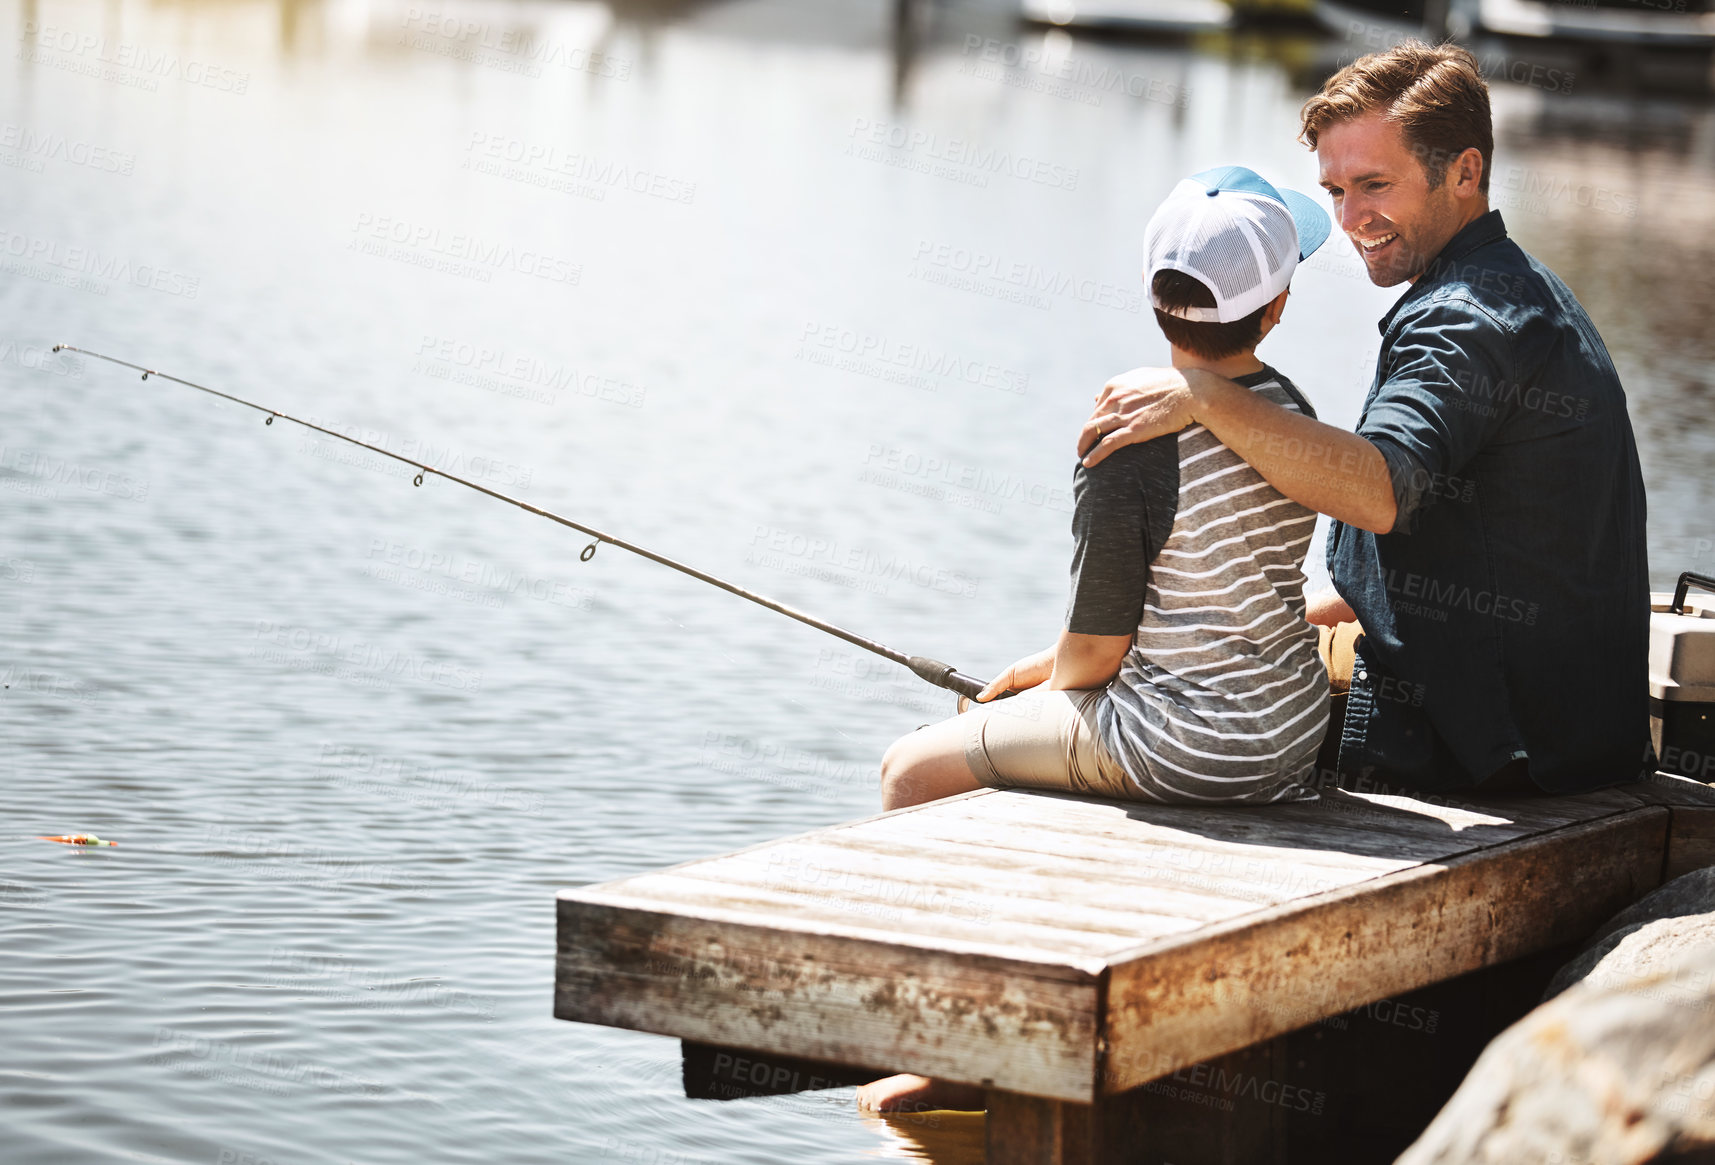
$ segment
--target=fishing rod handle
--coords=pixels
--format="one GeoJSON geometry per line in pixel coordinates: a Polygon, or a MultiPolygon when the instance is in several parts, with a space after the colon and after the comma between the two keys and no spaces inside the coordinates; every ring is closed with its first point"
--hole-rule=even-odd
{"type": "Polygon", "coordinates": [[[977,695],[989,686],[989,682],[951,669],[942,686],[974,701],[977,695]]]}
{"type": "Polygon", "coordinates": [[[974,699],[987,686],[987,682],[958,671],[951,665],[928,657],[910,656],[904,662],[911,671],[926,682],[974,699]]]}
{"type": "MultiPolygon", "coordinates": [[[[954,692],[960,696],[958,711],[962,713],[976,701],[976,697],[989,686],[988,682],[958,671],[951,665],[927,657],[911,656],[904,662],[917,675],[928,682],[954,692]]],[[[1019,693],[1013,689],[1006,689],[996,695],[993,700],[1006,699],[1019,693]]]]}

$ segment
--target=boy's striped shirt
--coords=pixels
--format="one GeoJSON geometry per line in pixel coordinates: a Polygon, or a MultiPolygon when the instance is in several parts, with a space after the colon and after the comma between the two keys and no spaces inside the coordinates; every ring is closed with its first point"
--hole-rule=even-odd
{"type": "MultiPolygon", "coordinates": [[[[1269,802],[1315,798],[1307,784],[1329,718],[1328,686],[1313,627],[1306,622],[1302,565],[1314,532],[1316,513],[1282,495],[1202,425],[1118,451],[1096,468],[1077,472],[1074,530],[1079,539],[1068,628],[1077,633],[1135,635],[1133,644],[1096,711],[1103,744],[1146,794],[1164,800],[1269,802]]],[[[1314,417],[1314,411],[1285,377],[1267,368],[1238,382],[1274,402],[1314,417]]]]}

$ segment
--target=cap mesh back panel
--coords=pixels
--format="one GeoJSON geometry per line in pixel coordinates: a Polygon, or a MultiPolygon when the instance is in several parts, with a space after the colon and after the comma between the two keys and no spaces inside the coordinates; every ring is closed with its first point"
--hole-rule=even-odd
{"type": "Polygon", "coordinates": [[[1230,228],[1225,215],[1203,213],[1203,199],[1199,197],[1165,204],[1152,221],[1147,247],[1156,265],[1164,261],[1193,273],[1216,290],[1224,300],[1257,285],[1260,275],[1254,253],[1244,236],[1230,228]]]}
{"type": "Polygon", "coordinates": [[[1260,218],[1262,227],[1258,239],[1271,274],[1278,272],[1291,256],[1290,249],[1296,237],[1296,228],[1287,209],[1270,201],[1256,200],[1251,204],[1253,212],[1260,218]]]}
{"type": "Polygon", "coordinates": [[[1180,256],[1183,262],[1216,288],[1222,298],[1230,298],[1256,286],[1261,280],[1254,252],[1242,234],[1229,228],[1210,231],[1200,223],[1197,230],[1189,239],[1180,256]]]}

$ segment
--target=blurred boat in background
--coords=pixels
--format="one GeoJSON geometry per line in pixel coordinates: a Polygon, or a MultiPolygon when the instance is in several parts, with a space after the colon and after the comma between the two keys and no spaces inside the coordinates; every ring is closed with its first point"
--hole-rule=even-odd
{"type": "Polygon", "coordinates": [[[1209,32],[1222,32],[1257,24],[1312,24],[1316,21],[1315,0],[1021,0],[1021,15],[1027,22],[1089,31],[1148,36],[1180,36],[1209,32]]]}
{"type": "Polygon", "coordinates": [[[1021,15],[1028,22],[1097,31],[1160,35],[1180,35],[1228,30],[1235,22],[1235,10],[1224,0],[1022,0],[1021,15]]]}
{"type": "Polygon", "coordinates": [[[1710,0],[1500,0],[1473,0],[1469,24],[1476,31],[1518,38],[1567,40],[1604,44],[1715,46],[1715,7],[1710,0]]]}
{"type": "Polygon", "coordinates": [[[1092,32],[1168,37],[1227,31],[1258,23],[1313,22],[1347,36],[1355,25],[1434,40],[1449,38],[1467,42],[1487,36],[1514,40],[1563,42],[1598,51],[1624,50],[1630,46],[1706,50],[1715,46],[1715,0],[1333,0],[1020,0],[1020,15],[1026,22],[1092,32]]]}

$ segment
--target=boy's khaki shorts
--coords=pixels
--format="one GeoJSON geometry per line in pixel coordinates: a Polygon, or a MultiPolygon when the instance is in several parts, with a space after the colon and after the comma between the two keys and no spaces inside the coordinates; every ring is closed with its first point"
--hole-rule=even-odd
{"type": "MultiPolygon", "coordinates": [[[[1094,711],[1101,689],[1055,691],[1038,686],[1008,699],[973,705],[958,718],[965,723],[965,760],[980,785],[996,788],[1030,788],[1078,793],[1115,799],[1156,800],[1131,780],[1098,738],[1094,711]]],[[[1327,743],[1337,744],[1355,659],[1355,644],[1363,629],[1353,621],[1320,629],[1319,649],[1329,675],[1334,700],[1327,743]]]]}
{"type": "Polygon", "coordinates": [[[1009,698],[974,705],[958,718],[965,723],[965,760],[979,783],[992,788],[1029,788],[1072,792],[1107,798],[1138,799],[1143,795],[1097,737],[1094,708],[1103,689],[1057,690],[1036,687],[1009,698]]]}

